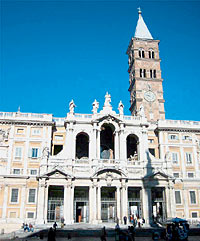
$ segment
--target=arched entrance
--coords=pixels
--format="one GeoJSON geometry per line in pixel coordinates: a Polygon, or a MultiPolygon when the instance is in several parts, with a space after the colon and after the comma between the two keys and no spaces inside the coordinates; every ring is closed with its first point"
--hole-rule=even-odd
{"type": "Polygon", "coordinates": [[[100,139],[100,150],[101,150],[100,154],[100,158],[103,159],[114,159],[114,134],[115,127],[111,124],[103,124],[101,128],[100,139]]]}
{"type": "Polygon", "coordinates": [[[82,132],[83,133],[79,133],[76,137],[76,159],[87,158],[89,157],[89,137],[86,133],[82,132]]]}

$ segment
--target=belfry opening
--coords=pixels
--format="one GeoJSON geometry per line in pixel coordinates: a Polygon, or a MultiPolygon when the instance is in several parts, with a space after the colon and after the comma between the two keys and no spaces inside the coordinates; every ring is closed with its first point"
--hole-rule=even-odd
{"type": "Polygon", "coordinates": [[[114,159],[114,133],[115,127],[111,124],[103,124],[101,128],[100,139],[100,147],[101,151],[100,156],[101,159],[114,159]]]}

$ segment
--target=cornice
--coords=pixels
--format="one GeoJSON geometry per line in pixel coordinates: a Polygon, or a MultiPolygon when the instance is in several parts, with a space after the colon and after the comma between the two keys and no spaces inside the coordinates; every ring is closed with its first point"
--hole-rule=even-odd
{"type": "Polygon", "coordinates": [[[18,120],[4,119],[0,119],[0,124],[4,124],[19,125],[28,125],[43,126],[52,126],[56,124],[52,121],[40,121],[24,120],[18,120]]]}

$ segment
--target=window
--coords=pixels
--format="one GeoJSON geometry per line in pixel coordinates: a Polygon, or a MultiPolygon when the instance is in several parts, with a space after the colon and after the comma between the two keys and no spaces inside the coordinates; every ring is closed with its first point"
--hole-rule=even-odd
{"type": "Polygon", "coordinates": [[[154,70],[150,69],[150,78],[153,78],[153,71],[154,70]]]}
{"type": "Polygon", "coordinates": [[[30,171],[30,175],[37,175],[37,170],[35,169],[31,169],[30,171]]]}
{"type": "Polygon", "coordinates": [[[191,191],[189,192],[190,194],[190,203],[192,204],[196,204],[196,195],[195,191],[191,191]]]}
{"type": "Polygon", "coordinates": [[[16,147],[15,150],[15,158],[17,158],[21,159],[22,155],[22,147],[16,147]]]}
{"type": "Polygon", "coordinates": [[[156,78],[156,70],[153,70],[153,78],[156,78]]]}
{"type": "Polygon", "coordinates": [[[176,204],[181,204],[181,195],[180,191],[175,191],[175,200],[176,204]]]}
{"type": "Polygon", "coordinates": [[[192,140],[192,137],[190,136],[185,136],[187,135],[183,136],[183,138],[181,139],[186,140],[192,140]]]}
{"type": "Polygon", "coordinates": [[[187,173],[188,178],[194,178],[194,173],[190,172],[187,173]]]}
{"type": "Polygon", "coordinates": [[[168,137],[168,139],[173,140],[178,140],[178,138],[179,140],[178,135],[174,134],[169,134],[168,137]]]}
{"type": "Polygon", "coordinates": [[[36,189],[29,189],[29,192],[28,203],[35,203],[35,199],[36,189]]]}
{"type": "Polygon", "coordinates": [[[142,78],[146,78],[146,69],[140,69],[140,77],[142,78]]]}
{"type": "Polygon", "coordinates": [[[154,144],[154,139],[148,139],[148,143],[152,144],[153,142],[154,144]]]}
{"type": "Polygon", "coordinates": [[[55,140],[63,140],[63,135],[55,135],[55,140]]]}
{"type": "Polygon", "coordinates": [[[29,153],[29,157],[33,158],[37,158],[40,157],[40,148],[30,148],[29,153]]]}
{"type": "Polygon", "coordinates": [[[149,53],[149,58],[150,58],[154,59],[155,57],[154,51],[150,50],[149,53]]]}
{"type": "Polygon", "coordinates": [[[17,128],[17,134],[23,134],[24,133],[24,129],[22,128],[17,128]]]}
{"type": "Polygon", "coordinates": [[[30,219],[34,218],[34,212],[27,212],[27,218],[30,219]]]}
{"type": "Polygon", "coordinates": [[[41,133],[41,129],[39,128],[32,128],[32,135],[40,135],[41,133]]]}
{"type": "Polygon", "coordinates": [[[175,178],[179,178],[179,173],[173,173],[173,175],[175,178]]]}
{"type": "Polygon", "coordinates": [[[140,49],[139,50],[139,57],[141,58],[145,58],[145,55],[144,50],[140,49]]]}
{"type": "Polygon", "coordinates": [[[11,203],[17,203],[18,201],[18,189],[14,188],[12,189],[11,190],[11,203]]]}
{"type": "Polygon", "coordinates": [[[13,174],[19,175],[20,173],[20,169],[13,169],[13,174]]]}
{"type": "Polygon", "coordinates": [[[172,152],[172,163],[174,164],[178,164],[178,153],[174,152],[172,152]]]}
{"type": "Polygon", "coordinates": [[[186,153],[186,164],[190,165],[191,163],[192,165],[192,153],[186,153]]]}
{"type": "Polygon", "coordinates": [[[149,152],[154,156],[155,156],[155,149],[153,148],[149,148],[149,152]]]}
{"type": "Polygon", "coordinates": [[[192,218],[197,218],[198,217],[197,212],[192,212],[192,218]]]}

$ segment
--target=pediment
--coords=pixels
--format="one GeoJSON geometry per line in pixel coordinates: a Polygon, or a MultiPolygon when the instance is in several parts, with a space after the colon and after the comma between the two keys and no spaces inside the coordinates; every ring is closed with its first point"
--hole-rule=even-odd
{"type": "Polygon", "coordinates": [[[94,174],[93,177],[95,177],[103,179],[111,178],[113,179],[117,179],[126,177],[126,175],[122,170],[113,168],[102,168],[98,169],[94,174]]]}
{"type": "Polygon", "coordinates": [[[152,173],[144,177],[144,179],[154,179],[155,180],[156,179],[161,180],[165,179],[166,181],[170,179],[171,179],[173,178],[169,175],[161,171],[157,171],[157,172],[152,173]]]}
{"type": "Polygon", "coordinates": [[[106,115],[102,117],[96,119],[96,121],[101,122],[107,120],[105,121],[111,122],[109,121],[117,122],[118,123],[122,121],[118,118],[110,114],[109,114],[107,115],[106,115]]]}
{"type": "Polygon", "coordinates": [[[52,170],[49,172],[41,176],[41,178],[50,178],[61,179],[72,178],[72,176],[58,169],[53,169],[55,170],[52,170]]]}

